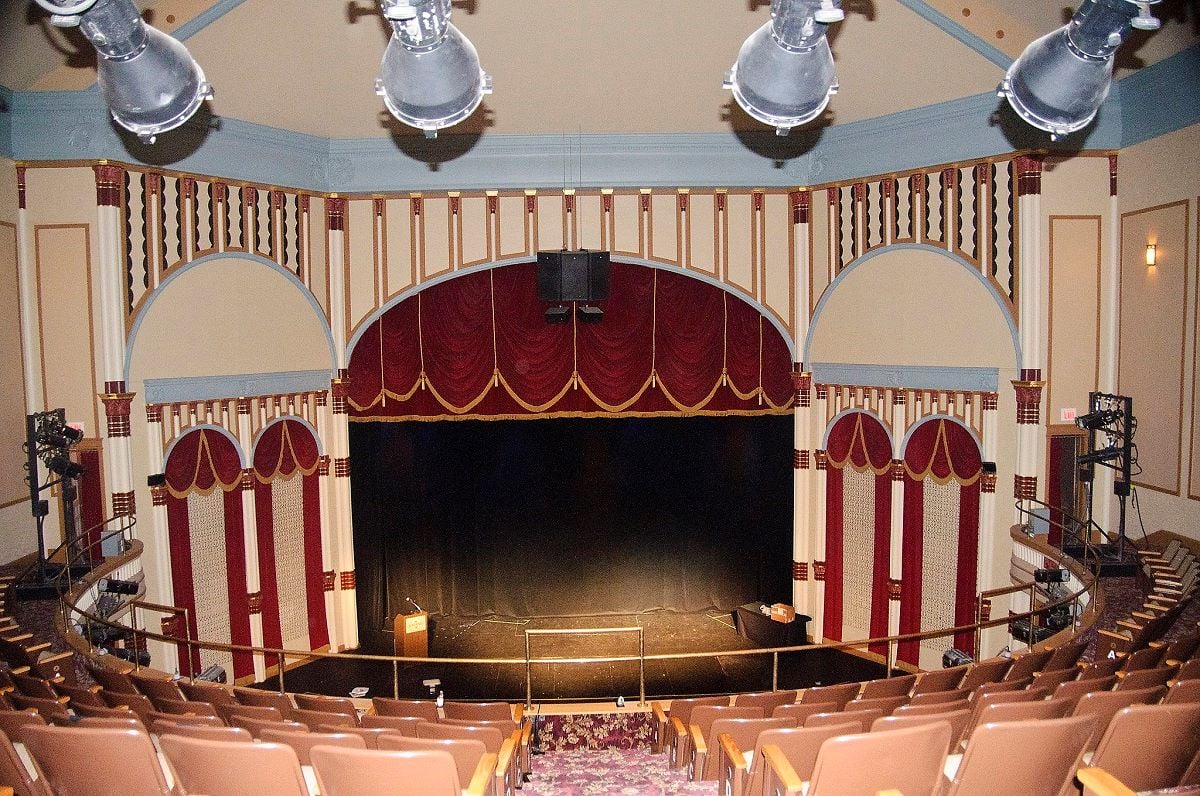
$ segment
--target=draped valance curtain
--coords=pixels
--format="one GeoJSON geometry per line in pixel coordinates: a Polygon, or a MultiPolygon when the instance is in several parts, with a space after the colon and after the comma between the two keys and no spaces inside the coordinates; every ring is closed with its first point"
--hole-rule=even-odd
{"type": "Polygon", "coordinates": [[[373,420],[669,414],[750,414],[785,412],[792,403],[791,356],[782,335],[754,307],[711,283],[668,270],[618,263],[611,265],[610,298],[596,303],[605,313],[600,323],[581,323],[573,314],[567,324],[549,324],[543,316],[547,305],[537,299],[536,264],[528,263],[477,271],[431,286],[391,308],[362,333],[350,358],[348,403],[354,420],[373,420]]]}

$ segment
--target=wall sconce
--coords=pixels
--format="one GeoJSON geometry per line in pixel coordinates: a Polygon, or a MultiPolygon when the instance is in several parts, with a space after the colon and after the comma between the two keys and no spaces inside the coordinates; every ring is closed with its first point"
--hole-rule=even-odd
{"type": "Polygon", "coordinates": [[[1149,267],[1154,267],[1156,264],[1156,244],[1148,243],[1145,248],[1145,264],[1149,267]]]}

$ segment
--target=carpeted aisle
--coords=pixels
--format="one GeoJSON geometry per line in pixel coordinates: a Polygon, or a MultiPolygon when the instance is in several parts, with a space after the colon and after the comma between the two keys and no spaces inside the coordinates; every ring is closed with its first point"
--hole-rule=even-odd
{"type": "Polygon", "coordinates": [[[655,755],[644,749],[579,750],[548,752],[533,759],[533,779],[522,788],[525,795],[552,796],[664,796],[668,794],[704,794],[714,796],[717,792],[717,782],[689,783],[684,769],[668,770],[666,754],[655,755]]]}

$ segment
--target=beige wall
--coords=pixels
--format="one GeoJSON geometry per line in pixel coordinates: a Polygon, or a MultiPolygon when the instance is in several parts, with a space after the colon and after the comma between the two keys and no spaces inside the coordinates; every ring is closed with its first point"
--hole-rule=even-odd
{"type": "Polygon", "coordinates": [[[7,561],[37,548],[29,508],[28,485],[24,478],[23,464],[26,458],[22,448],[25,438],[25,380],[22,364],[18,269],[17,230],[18,214],[16,170],[12,161],[0,159],[0,283],[8,287],[0,293],[0,360],[5,363],[4,378],[0,385],[0,548],[7,552],[2,558],[7,561]]]}
{"type": "MultiPolygon", "coordinates": [[[[1195,166],[1195,153],[1200,150],[1200,126],[1194,126],[1122,151],[1119,158],[1121,227],[1121,312],[1119,382],[1121,391],[1132,395],[1139,425],[1136,440],[1144,473],[1135,479],[1146,532],[1164,528],[1200,539],[1200,453],[1197,404],[1196,317],[1198,206],[1200,202],[1200,173],[1195,166]],[[1158,263],[1152,270],[1144,265],[1145,244],[1157,242],[1158,263]]],[[[1136,540],[1142,536],[1135,513],[1127,524],[1127,534],[1136,540]]]]}

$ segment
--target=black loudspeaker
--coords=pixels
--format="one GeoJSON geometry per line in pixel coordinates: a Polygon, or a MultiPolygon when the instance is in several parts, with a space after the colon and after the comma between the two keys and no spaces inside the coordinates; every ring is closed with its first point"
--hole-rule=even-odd
{"type": "Polygon", "coordinates": [[[147,477],[147,485],[151,487],[163,486],[166,482],[166,477],[165,473],[158,473],[156,474],[152,474],[147,477]]]}
{"type": "Polygon", "coordinates": [[[599,301],[609,298],[610,257],[608,252],[581,250],[573,251],[561,250],[538,252],[537,284],[538,300],[550,303],[575,301],[584,302],[599,301]]]}

